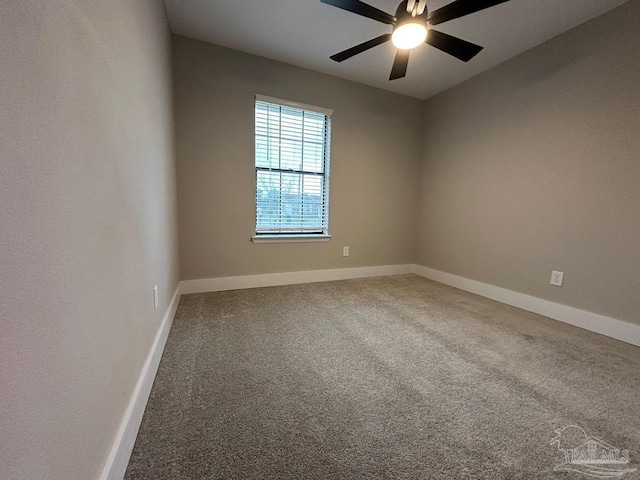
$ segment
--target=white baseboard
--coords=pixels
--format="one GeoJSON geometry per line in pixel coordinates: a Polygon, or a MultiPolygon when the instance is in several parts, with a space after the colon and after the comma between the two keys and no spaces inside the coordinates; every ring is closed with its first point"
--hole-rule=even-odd
{"type": "Polygon", "coordinates": [[[602,315],[553,302],[532,296],[429,268],[415,264],[413,272],[426,278],[464,290],[487,298],[532,312],[566,323],[635,345],[640,347],[640,326],[602,315]]]}
{"type": "Polygon", "coordinates": [[[147,403],[166,343],[168,336],[180,299],[180,292],[178,286],[156,335],[122,420],[111,450],[100,477],[100,480],[122,480],[124,476],[135,442],[147,403]]]}
{"type": "Polygon", "coordinates": [[[329,281],[401,274],[412,273],[415,265],[407,264],[405,265],[394,265],[320,270],[240,276],[189,280],[182,281],[180,285],[180,294],[188,294],[262,287],[329,281]]]}

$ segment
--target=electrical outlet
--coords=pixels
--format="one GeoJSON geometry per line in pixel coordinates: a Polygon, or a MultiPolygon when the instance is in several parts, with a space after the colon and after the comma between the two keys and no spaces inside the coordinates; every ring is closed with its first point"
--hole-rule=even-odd
{"type": "Polygon", "coordinates": [[[551,280],[550,279],[550,284],[556,286],[562,286],[563,282],[563,280],[564,272],[554,271],[552,271],[551,280]]]}
{"type": "Polygon", "coordinates": [[[159,294],[158,287],[156,284],[153,289],[154,306],[154,310],[157,310],[159,303],[159,294]]]}
{"type": "Polygon", "coordinates": [[[348,246],[344,246],[343,249],[343,255],[344,257],[348,257],[350,253],[350,247],[348,246]]]}

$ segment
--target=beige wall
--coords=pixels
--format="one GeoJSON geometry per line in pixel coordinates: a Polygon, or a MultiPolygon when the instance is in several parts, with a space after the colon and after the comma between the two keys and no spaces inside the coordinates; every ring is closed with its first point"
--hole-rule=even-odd
{"type": "Polygon", "coordinates": [[[175,35],[173,44],[176,141],[178,176],[181,279],[187,279],[348,267],[408,263],[414,259],[417,174],[422,146],[421,134],[422,105],[420,101],[303,69],[175,35]],[[331,242],[318,244],[256,245],[250,242],[254,229],[254,97],[256,93],[334,109],[332,120],[330,223],[331,242]],[[351,257],[341,257],[344,245],[351,246],[351,257]]]}
{"type": "Polygon", "coordinates": [[[417,261],[422,265],[640,324],[640,2],[635,0],[556,38],[426,102],[426,120],[421,194],[420,233],[417,261]],[[565,285],[561,288],[549,286],[551,269],[565,271],[565,285]]]}
{"type": "Polygon", "coordinates": [[[27,0],[6,0],[0,3],[0,440],[0,477],[4,480],[88,480],[98,478],[156,332],[178,280],[174,165],[173,161],[170,71],[170,38],[161,0],[53,0],[42,2],[27,0]],[[159,310],[153,311],[152,287],[158,283],[161,295],[159,310]]]}

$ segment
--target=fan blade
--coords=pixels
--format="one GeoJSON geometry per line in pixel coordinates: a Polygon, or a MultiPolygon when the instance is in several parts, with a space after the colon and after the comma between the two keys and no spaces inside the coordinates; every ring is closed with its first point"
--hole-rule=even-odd
{"type": "Polygon", "coordinates": [[[428,24],[435,25],[464,16],[479,11],[492,7],[499,4],[504,3],[509,0],[456,0],[430,13],[428,17],[428,24]]]}
{"type": "Polygon", "coordinates": [[[386,42],[391,39],[391,34],[385,34],[370,40],[331,56],[331,59],[337,62],[341,62],[365,51],[376,46],[386,42]]]}
{"type": "Polygon", "coordinates": [[[426,43],[436,48],[465,62],[469,61],[481,51],[483,47],[447,34],[431,29],[429,29],[426,43]]]}
{"type": "Polygon", "coordinates": [[[402,50],[398,49],[395,57],[392,69],[389,80],[393,80],[404,77],[406,74],[410,52],[410,50],[402,50]]]}
{"type": "Polygon", "coordinates": [[[397,21],[395,17],[385,12],[358,0],[321,0],[321,2],[371,19],[387,24],[394,25],[397,21]]]}

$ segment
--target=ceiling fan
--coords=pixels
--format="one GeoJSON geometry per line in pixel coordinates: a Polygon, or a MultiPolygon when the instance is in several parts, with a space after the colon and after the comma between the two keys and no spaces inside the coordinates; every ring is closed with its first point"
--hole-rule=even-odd
{"type": "Polygon", "coordinates": [[[456,0],[430,13],[427,8],[425,0],[403,0],[399,5],[394,16],[365,3],[359,0],[322,0],[320,2],[393,26],[392,33],[385,34],[331,56],[334,61],[341,62],[376,46],[391,40],[397,50],[389,80],[405,77],[409,58],[410,51],[423,43],[426,43],[465,62],[469,61],[484,48],[461,39],[432,29],[431,26],[440,24],[508,1],[509,0],[456,0]]]}

